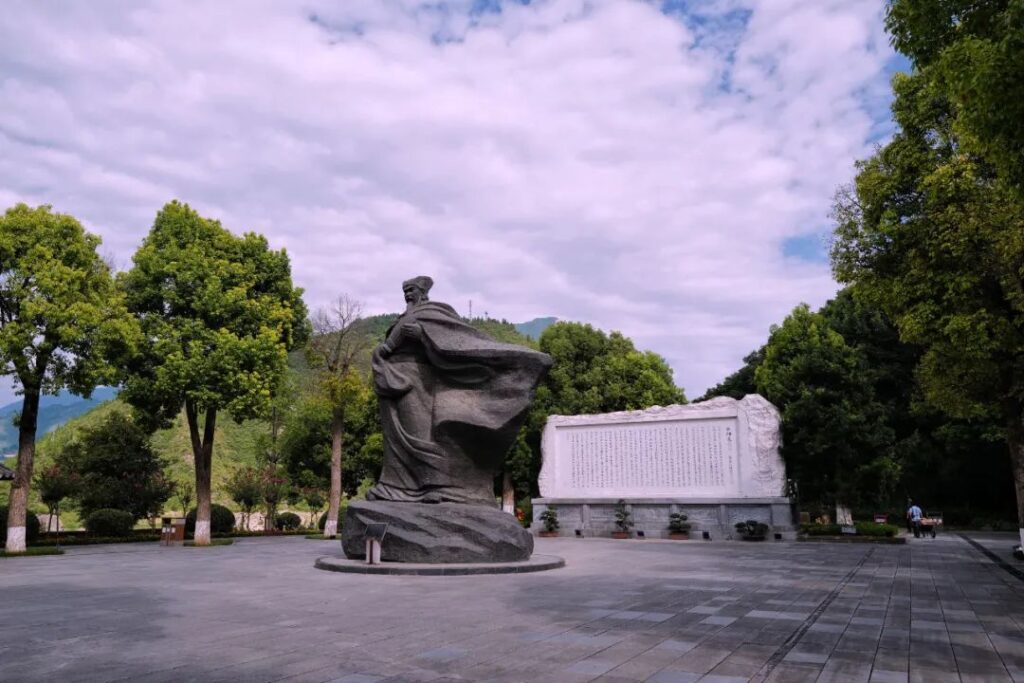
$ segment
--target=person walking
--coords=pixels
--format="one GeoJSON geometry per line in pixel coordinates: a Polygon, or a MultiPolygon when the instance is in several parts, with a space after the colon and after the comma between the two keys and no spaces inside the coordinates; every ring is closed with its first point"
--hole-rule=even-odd
{"type": "Polygon", "coordinates": [[[913,532],[915,538],[920,538],[920,524],[923,514],[921,508],[911,501],[910,501],[910,506],[907,512],[907,518],[912,528],[913,532]]]}

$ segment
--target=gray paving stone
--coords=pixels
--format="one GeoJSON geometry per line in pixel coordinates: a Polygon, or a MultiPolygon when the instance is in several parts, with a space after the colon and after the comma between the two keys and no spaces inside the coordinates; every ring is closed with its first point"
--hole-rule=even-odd
{"type": "Polygon", "coordinates": [[[603,540],[541,539],[537,551],[567,557],[568,567],[544,574],[495,577],[396,577],[331,574],[311,567],[326,544],[300,539],[248,539],[207,551],[142,547],[80,547],[63,556],[0,561],[6,591],[0,633],[0,681],[287,681],[307,683],[334,681],[595,681],[691,680],[732,681],[766,673],[769,681],[860,682],[893,674],[911,682],[1024,680],[1024,585],[954,536],[933,543],[873,547],[779,542],[756,547],[727,542],[680,546],[656,541],[628,546],[603,540]],[[839,583],[863,559],[849,583],[839,583]]]}
{"type": "Polygon", "coordinates": [[[600,675],[608,672],[616,666],[618,662],[610,662],[606,660],[594,659],[587,659],[574,663],[564,670],[569,673],[573,673],[595,675],[600,675]]]}
{"type": "Polygon", "coordinates": [[[816,665],[784,662],[773,669],[766,679],[766,683],[813,683],[817,680],[821,673],[822,667],[816,665]]]}
{"type": "Polygon", "coordinates": [[[824,664],[828,659],[828,653],[794,649],[787,654],[783,661],[793,663],[824,664]]]}
{"type": "Polygon", "coordinates": [[[678,670],[668,669],[664,669],[646,679],[647,683],[694,683],[700,680],[702,676],[696,673],[678,670]]]}

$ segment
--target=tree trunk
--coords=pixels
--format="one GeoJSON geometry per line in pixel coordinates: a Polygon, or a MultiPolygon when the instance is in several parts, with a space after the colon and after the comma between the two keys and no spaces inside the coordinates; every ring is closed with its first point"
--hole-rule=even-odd
{"type": "Polygon", "coordinates": [[[1007,434],[1007,443],[1009,448],[1015,488],[1017,507],[1019,536],[1021,544],[1024,545],[1024,416],[1020,403],[1014,402],[1013,407],[1007,416],[1008,425],[1007,434]]]}
{"type": "Polygon", "coordinates": [[[511,476],[509,472],[505,471],[503,475],[502,488],[502,511],[515,515],[515,492],[511,476]]]}
{"type": "Polygon", "coordinates": [[[210,545],[211,493],[211,474],[212,452],[216,420],[216,409],[208,408],[206,412],[203,434],[200,438],[197,408],[186,400],[186,412],[195,463],[197,512],[193,543],[198,546],[210,545]]]}
{"type": "Polygon", "coordinates": [[[26,551],[26,519],[28,495],[33,472],[36,434],[40,394],[38,387],[26,387],[23,402],[23,407],[19,422],[19,444],[15,477],[11,485],[7,528],[6,551],[10,553],[22,552],[26,551]]]}
{"type": "Polygon", "coordinates": [[[330,488],[328,509],[324,532],[324,536],[328,538],[336,538],[338,531],[338,519],[342,486],[342,453],[344,426],[344,412],[335,410],[331,425],[331,459],[330,488]]]}

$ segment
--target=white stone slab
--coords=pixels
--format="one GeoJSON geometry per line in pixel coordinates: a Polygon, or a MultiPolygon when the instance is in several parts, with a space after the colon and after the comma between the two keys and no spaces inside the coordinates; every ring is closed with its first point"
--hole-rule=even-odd
{"type": "Polygon", "coordinates": [[[678,497],[713,499],[783,497],[785,489],[785,469],[779,453],[779,410],[760,395],[752,394],[738,400],[723,396],[699,403],[593,415],[549,417],[542,438],[543,463],[538,482],[542,498],[596,498],[600,499],[678,497]]]}

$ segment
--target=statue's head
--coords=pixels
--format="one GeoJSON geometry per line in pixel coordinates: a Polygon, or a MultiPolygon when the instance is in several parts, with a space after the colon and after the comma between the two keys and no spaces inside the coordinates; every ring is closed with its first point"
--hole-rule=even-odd
{"type": "Polygon", "coordinates": [[[433,285],[433,280],[428,276],[418,276],[403,282],[402,287],[407,304],[414,305],[428,300],[428,293],[433,285]]]}

